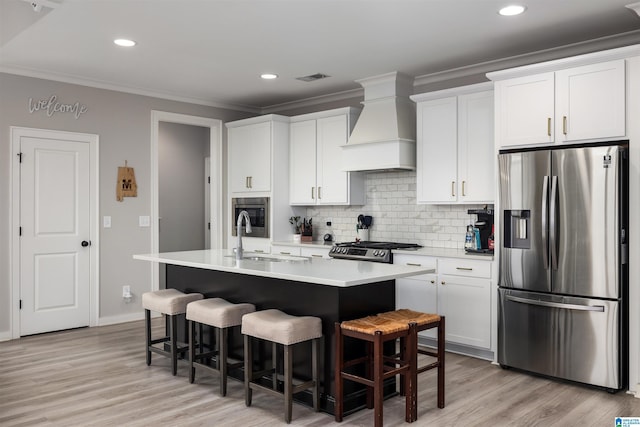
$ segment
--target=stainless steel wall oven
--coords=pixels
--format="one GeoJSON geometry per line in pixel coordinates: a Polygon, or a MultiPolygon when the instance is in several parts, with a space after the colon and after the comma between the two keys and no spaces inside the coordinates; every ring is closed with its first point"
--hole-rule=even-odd
{"type": "Polygon", "coordinates": [[[252,198],[232,198],[231,215],[232,224],[231,228],[233,237],[237,235],[236,222],[240,212],[245,211],[248,213],[251,222],[252,232],[248,237],[270,238],[269,221],[269,216],[270,202],[269,198],[263,197],[254,197],[252,198]]]}

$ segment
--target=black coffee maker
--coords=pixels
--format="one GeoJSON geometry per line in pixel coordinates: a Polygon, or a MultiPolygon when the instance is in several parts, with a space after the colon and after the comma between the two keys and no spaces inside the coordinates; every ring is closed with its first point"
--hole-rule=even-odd
{"type": "Polygon", "coordinates": [[[489,207],[485,207],[481,209],[469,209],[468,214],[478,216],[473,226],[479,230],[481,246],[481,249],[473,249],[465,248],[465,252],[476,253],[482,253],[493,254],[494,250],[489,248],[489,238],[492,234],[494,221],[494,212],[493,205],[489,207]]]}

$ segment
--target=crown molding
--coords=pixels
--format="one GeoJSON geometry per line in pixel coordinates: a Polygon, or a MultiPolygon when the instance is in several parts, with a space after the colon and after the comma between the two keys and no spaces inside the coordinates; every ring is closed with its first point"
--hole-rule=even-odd
{"type": "Polygon", "coordinates": [[[260,108],[253,106],[220,102],[177,95],[153,91],[144,89],[113,84],[106,82],[88,79],[76,76],[44,72],[18,67],[0,66],[0,73],[10,74],[53,81],[84,86],[150,97],[205,106],[258,114],[262,112],[260,108]]]}
{"type": "Polygon", "coordinates": [[[535,64],[568,57],[618,48],[640,43],[640,30],[633,31],[571,44],[490,61],[488,61],[416,77],[414,81],[414,87],[434,83],[482,74],[499,71],[531,64],[535,64]]]}
{"type": "Polygon", "coordinates": [[[359,98],[362,99],[364,95],[364,88],[353,89],[329,94],[317,96],[289,102],[278,104],[276,104],[262,108],[262,114],[276,113],[281,111],[285,111],[300,108],[308,107],[326,103],[339,101],[347,99],[359,98]]]}

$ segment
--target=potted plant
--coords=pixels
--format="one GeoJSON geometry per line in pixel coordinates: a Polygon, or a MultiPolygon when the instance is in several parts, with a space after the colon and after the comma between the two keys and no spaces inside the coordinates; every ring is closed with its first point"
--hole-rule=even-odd
{"type": "Polygon", "coordinates": [[[300,216],[293,216],[289,218],[289,222],[294,226],[294,234],[293,238],[294,242],[300,242],[301,240],[302,228],[302,223],[300,220],[300,216]]]}

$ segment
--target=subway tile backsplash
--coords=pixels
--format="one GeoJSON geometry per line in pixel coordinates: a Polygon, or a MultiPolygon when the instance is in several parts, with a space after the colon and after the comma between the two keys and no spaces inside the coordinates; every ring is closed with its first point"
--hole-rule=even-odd
{"type": "Polygon", "coordinates": [[[366,177],[366,204],[362,206],[319,206],[307,208],[306,216],[313,218],[314,230],[314,239],[322,240],[323,235],[329,231],[326,222],[331,219],[333,233],[337,242],[351,241],[355,240],[358,214],[373,216],[373,223],[370,229],[370,240],[379,241],[390,241],[408,243],[417,243],[427,247],[454,248],[463,248],[466,229],[466,225],[476,220],[475,215],[468,215],[466,210],[481,208],[483,205],[416,205],[416,172],[369,172],[366,177]]]}

